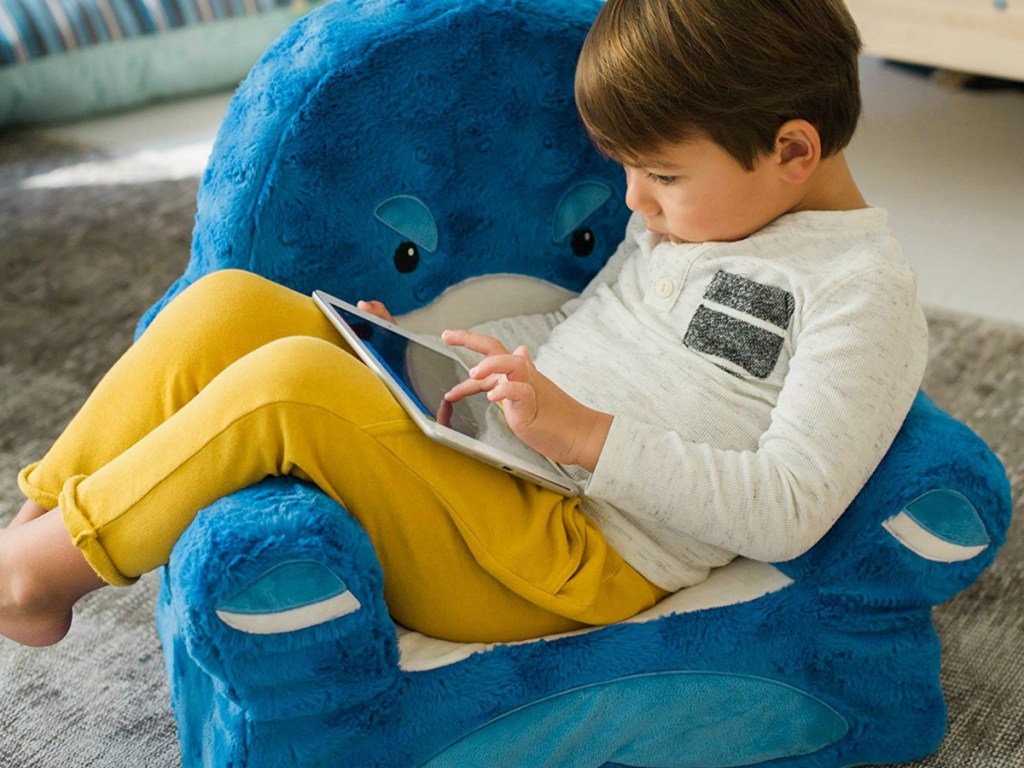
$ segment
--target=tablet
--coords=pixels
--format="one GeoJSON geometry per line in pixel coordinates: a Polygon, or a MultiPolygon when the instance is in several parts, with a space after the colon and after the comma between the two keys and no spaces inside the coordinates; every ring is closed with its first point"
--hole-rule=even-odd
{"type": "Polygon", "coordinates": [[[446,401],[443,396],[455,385],[469,377],[468,370],[458,356],[436,337],[414,334],[321,291],[313,291],[314,301],[349,343],[362,361],[379,376],[399,403],[428,438],[511,473],[567,496],[579,495],[578,484],[556,464],[530,448],[513,434],[505,422],[500,405],[491,402],[482,394],[469,397],[453,404],[446,401]]]}

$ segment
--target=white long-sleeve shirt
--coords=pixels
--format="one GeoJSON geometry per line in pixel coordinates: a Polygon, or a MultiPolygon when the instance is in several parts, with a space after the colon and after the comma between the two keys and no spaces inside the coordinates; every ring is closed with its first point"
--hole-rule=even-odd
{"type": "Polygon", "coordinates": [[[652,234],[635,215],[618,250],[584,292],[553,313],[502,319],[479,327],[511,347],[527,344],[539,370],[584,404],[615,416],[594,474],[573,466],[563,467],[584,485],[583,504],[614,548],[647,579],[670,592],[699,582],[738,554],[763,561],[783,561],[798,556],[820,539],[855,497],[891,444],[920,386],[926,362],[927,330],[911,271],[887,227],[887,212],[873,208],[843,212],[810,211],[786,215],[744,240],[726,243],[676,244],[652,234]]]}

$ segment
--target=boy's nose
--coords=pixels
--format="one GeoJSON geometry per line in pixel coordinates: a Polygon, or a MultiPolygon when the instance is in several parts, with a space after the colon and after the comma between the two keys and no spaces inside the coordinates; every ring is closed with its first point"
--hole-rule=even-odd
{"type": "Polygon", "coordinates": [[[626,174],[627,190],[626,188],[625,202],[628,208],[637,213],[650,216],[655,215],[660,212],[660,208],[656,200],[650,193],[646,186],[642,172],[635,169],[627,169],[626,174]]]}

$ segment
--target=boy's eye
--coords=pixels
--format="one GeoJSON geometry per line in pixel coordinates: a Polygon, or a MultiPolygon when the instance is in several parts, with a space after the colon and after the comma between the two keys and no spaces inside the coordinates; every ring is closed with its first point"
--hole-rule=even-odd
{"type": "Polygon", "coordinates": [[[662,175],[648,172],[648,177],[653,180],[660,184],[666,185],[670,185],[676,180],[677,176],[662,175]]]}

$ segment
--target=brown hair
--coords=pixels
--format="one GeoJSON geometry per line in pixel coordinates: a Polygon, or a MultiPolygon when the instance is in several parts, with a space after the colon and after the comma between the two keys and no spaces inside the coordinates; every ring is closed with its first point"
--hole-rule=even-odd
{"type": "Polygon", "coordinates": [[[756,159],[773,151],[778,129],[789,119],[806,119],[821,135],[823,156],[828,157],[843,149],[852,137],[861,110],[857,58],[861,44],[857,29],[842,0],[608,0],[598,15],[584,43],[576,73],[576,102],[583,122],[599,150],[619,161],[636,164],[666,144],[703,136],[717,142],[750,171],[756,159]]]}

